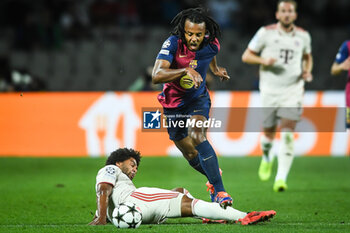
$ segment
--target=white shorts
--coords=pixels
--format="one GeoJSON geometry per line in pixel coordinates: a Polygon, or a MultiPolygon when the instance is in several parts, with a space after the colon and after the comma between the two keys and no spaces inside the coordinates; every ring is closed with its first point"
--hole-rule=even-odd
{"type": "Polygon", "coordinates": [[[166,218],[170,218],[181,217],[181,204],[182,198],[184,194],[174,191],[156,188],[141,187],[135,190],[125,201],[134,203],[141,209],[142,215],[142,223],[160,223],[165,222],[166,218]]]}
{"type": "Polygon", "coordinates": [[[302,111],[302,103],[304,90],[295,90],[291,91],[287,91],[282,94],[274,94],[261,92],[260,95],[262,100],[263,112],[263,128],[269,128],[277,125],[278,119],[283,118],[291,120],[299,121],[301,119],[302,111]]]}

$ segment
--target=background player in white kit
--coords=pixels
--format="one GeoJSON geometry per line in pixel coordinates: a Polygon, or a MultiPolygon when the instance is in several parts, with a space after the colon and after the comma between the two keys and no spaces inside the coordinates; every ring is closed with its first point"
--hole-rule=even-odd
{"type": "Polygon", "coordinates": [[[188,191],[182,188],[177,188],[173,190],[168,190],[156,188],[150,188],[146,187],[136,188],[132,181],[138,170],[138,166],[140,162],[140,154],[132,149],[122,148],[111,153],[106,162],[106,166],[99,170],[96,179],[97,210],[95,216],[90,225],[103,225],[107,223],[107,219],[111,222],[111,215],[115,207],[121,203],[126,202],[131,202],[136,204],[140,209],[142,213],[142,223],[163,223],[167,218],[186,217],[195,216],[210,219],[233,221],[239,221],[242,225],[253,224],[270,219],[277,213],[274,210],[257,212],[255,211],[248,213],[239,211],[231,207],[224,209],[217,203],[211,203],[196,199],[191,196],[188,191]]]}
{"type": "Polygon", "coordinates": [[[261,180],[265,181],[270,178],[273,159],[273,153],[271,153],[272,144],[275,137],[278,119],[280,119],[281,137],[278,155],[278,168],[273,188],[275,192],[287,190],[287,185],[286,180],[293,161],[294,153],[294,132],[296,124],[300,119],[302,111],[302,101],[304,90],[304,81],[308,82],[312,81],[312,73],[313,59],[311,53],[311,39],[308,32],[296,26],[294,23],[297,17],[296,9],[298,4],[292,0],[280,0],[277,4],[276,19],[279,21],[275,24],[261,27],[252,39],[242,56],[242,61],[249,64],[260,64],[260,81],[259,86],[262,102],[264,117],[263,122],[264,134],[261,138],[261,145],[263,152],[262,160],[259,169],[259,176],[261,180]]]}

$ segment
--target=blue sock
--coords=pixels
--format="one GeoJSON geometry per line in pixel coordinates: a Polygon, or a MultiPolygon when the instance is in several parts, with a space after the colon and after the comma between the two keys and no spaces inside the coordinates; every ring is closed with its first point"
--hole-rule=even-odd
{"type": "Polygon", "coordinates": [[[188,161],[191,166],[196,170],[206,176],[206,174],[201,165],[199,158],[200,156],[198,152],[198,155],[192,159],[188,161]]]}
{"type": "Polygon", "coordinates": [[[215,190],[216,193],[221,191],[225,191],[220,173],[219,168],[217,157],[215,152],[209,142],[206,140],[200,144],[195,147],[196,149],[199,153],[199,157],[200,163],[207,176],[210,183],[214,186],[215,190]]]}

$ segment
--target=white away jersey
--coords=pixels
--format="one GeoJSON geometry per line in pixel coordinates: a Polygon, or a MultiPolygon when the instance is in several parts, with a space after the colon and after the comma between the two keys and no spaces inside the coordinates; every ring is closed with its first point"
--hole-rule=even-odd
{"type": "Polygon", "coordinates": [[[260,53],[260,56],[264,58],[274,58],[278,61],[271,67],[260,66],[260,83],[259,87],[261,91],[272,93],[283,93],[286,91],[304,88],[304,81],[301,77],[302,71],[302,58],[304,54],[311,54],[311,38],[308,32],[295,26],[291,32],[286,32],[282,30],[278,24],[274,24],[265,27],[261,27],[249,43],[248,49],[255,53],[260,53]]]}
{"type": "MultiPolygon", "coordinates": [[[[96,193],[97,191],[97,185],[100,183],[106,183],[110,184],[114,186],[113,189],[111,197],[113,201],[115,204],[119,204],[125,201],[125,200],[136,188],[133,183],[129,178],[129,177],[122,172],[120,168],[115,165],[108,165],[99,170],[96,179],[96,193]]],[[[112,204],[112,202],[110,199],[109,203],[112,204]]]]}

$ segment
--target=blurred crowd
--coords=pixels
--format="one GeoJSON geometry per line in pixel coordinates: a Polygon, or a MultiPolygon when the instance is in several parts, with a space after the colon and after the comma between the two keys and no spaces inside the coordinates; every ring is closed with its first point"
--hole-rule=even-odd
{"type": "MultiPolygon", "coordinates": [[[[259,26],[274,22],[274,13],[276,9],[276,0],[209,0],[202,1],[196,0],[74,0],[38,0],[34,1],[24,0],[2,0],[0,4],[0,27],[14,30],[14,48],[29,49],[35,46],[43,46],[47,48],[58,48],[65,38],[74,39],[92,36],[97,29],[122,29],[126,27],[151,27],[160,26],[169,27],[170,20],[180,11],[185,8],[202,6],[208,9],[213,18],[220,24],[223,30],[232,28],[243,34],[255,32],[259,26]]],[[[338,27],[345,26],[350,27],[348,16],[350,5],[349,0],[310,0],[306,1],[298,1],[298,11],[301,16],[298,24],[307,27],[338,27]]]]}
{"type": "MultiPolygon", "coordinates": [[[[30,51],[37,48],[47,50],[60,49],[65,41],[70,40],[77,41],[90,38],[96,40],[100,35],[101,39],[108,37],[116,42],[122,38],[123,30],[132,29],[145,31],[149,28],[170,28],[171,19],[181,10],[192,7],[203,7],[208,9],[209,13],[220,25],[222,30],[233,30],[242,36],[247,35],[251,36],[260,26],[274,23],[277,0],[149,0],[37,0],[33,1],[27,0],[1,0],[0,5],[0,39],[6,36],[11,43],[11,49],[23,51],[30,51]]],[[[303,16],[298,19],[297,24],[306,28],[345,28],[350,31],[350,22],[349,18],[350,0],[313,0],[303,1],[299,0],[298,5],[298,14],[303,16]]],[[[46,86],[33,76],[26,76],[27,72],[23,70],[17,70],[15,75],[9,68],[8,61],[0,56],[0,91],[29,89],[30,90],[42,89],[46,86]],[[4,85],[15,81],[18,81],[11,85],[4,85]]]]}

